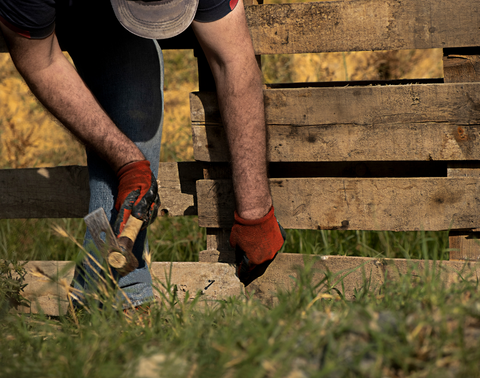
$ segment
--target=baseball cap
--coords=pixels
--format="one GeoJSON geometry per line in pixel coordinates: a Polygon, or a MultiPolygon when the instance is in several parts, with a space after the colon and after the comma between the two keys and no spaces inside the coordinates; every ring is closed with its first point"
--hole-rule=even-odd
{"type": "Polygon", "coordinates": [[[118,21],[130,32],[141,37],[152,39],[165,39],[173,37],[184,31],[193,21],[198,5],[198,0],[145,0],[141,1],[137,0],[110,0],[118,21]]]}

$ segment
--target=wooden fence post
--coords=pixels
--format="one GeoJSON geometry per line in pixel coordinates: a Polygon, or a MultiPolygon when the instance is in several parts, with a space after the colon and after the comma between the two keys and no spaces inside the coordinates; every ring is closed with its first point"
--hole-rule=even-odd
{"type": "MultiPolygon", "coordinates": [[[[472,47],[470,48],[456,48],[444,49],[443,65],[444,67],[444,79],[445,83],[480,82],[480,47],[472,47]]],[[[450,256],[450,260],[480,260],[480,230],[467,230],[465,231],[450,231],[449,236],[450,256]]],[[[480,179],[480,163],[461,163],[458,162],[448,165],[447,177],[474,177],[480,179]]]]}

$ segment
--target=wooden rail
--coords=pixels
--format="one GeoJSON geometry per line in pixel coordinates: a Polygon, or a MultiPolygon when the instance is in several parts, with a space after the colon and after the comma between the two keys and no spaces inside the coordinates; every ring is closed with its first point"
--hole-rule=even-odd
{"type": "MultiPolygon", "coordinates": [[[[322,88],[308,87],[308,82],[305,88],[271,89],[263,90],[266,107],[266,121],[269,137],[269,160],[273,162],[296,161],[300,162],[317,161],[351,161],[478,160],[480,156],[480,107],[480,83],[402,85],[322,88]]],[[[195,159],[200,161],[215,162],[228,162],[227,145],[214,93],[199,92],[190,96],[195,159]]]]}
{"type": "MultiPolygon", "coordinates": [[[[349,230],[382,230],[405,231],[464,229],[478,228],[480,205],[480,181],[476,178],[384,178],[368,179],[346,178],[287,178],[285,179],[271,179],[270,184],[276,215],[284,228],[305,229],[349,230]]],[[[230,180],[200,180],[197,185],[199,226],[229,228],[233,225],[232,215],[234,208],[233,188],[230,180]]]]}
{"type": "MultiPolygon", "coordinates": [[[[213,251],[207,251],[202,254],[204,263],[181,262],[154,262],[151,266],[153,282],[157,290],[153,290],[157,300],[161,301],[161,293],[168,296],[164,283],[168,280],[172,286],[172,294],[175,293],[180,300],[184,299],[187,292],[192,300],[198,293],[202,302],[214,305],[233,296],[253,295],[267,304],[274,304],[277,289],[293,289],[299,269],[307,265],[311,267],[313,285],[325,279],[326,273],[330,278],[326,284],[319,287],[322,292],[334,287],[348,299],[352,299],[364,283],[369,285],[370,290],[375,290],[388,281],[392,282],[404,275],[414,276],[424,271],[427,265],[431,272],[433,268],[448,286],[462,279],[477,281],[480,271],[476,264],[452,261],[430,262],[399,259],[387,260],[357,257],[335,256],[308,256],[297,254],[281,254],[263,276],[245,288],[234,275],[234,267],[228,264],[218,263],[218,255],[213,251]]],[[[25,267],[27,274],[25,278],[26,286],[24,295],[31,303],[29,307],[18,307],[17,311],[29,313],[43,313],[55,316],[67,314],[69,305],[67,295],[74,273],[73,262],[31,261],[25,267]]]]}
{"type": "MultiPolygon", "coordinates": [[[[0,219],[37,218],[83,218],[88,212],[89,195],[87,166],[65,166],[64,167],[46,168],[11,169],[0,170],[0,185],[2,189],[0,193],[0,219]]],[[[190,215],[197,215],[196,195],[195,182],[203,176],[202,167],[194,162],[183,162],[181,163],[161,163],[159,170],[159,191],[162,205],[160,210],[173,216],[190,215]]]]}
{"type": "MultiPolygon", "coordinates": [[[[480,9],[479,2],[470,0],[426,0],[422,1],[412,0],[356,0],[354,1],[341,1],[283,4],[252,5],[246,7],[247,18],[253,41],[256,54],[285,54],[319,52],[389,50],[442,48],[480,46],[480,20],[478,16],[480,9]]],[[[161,48],[193,48],[192,42],[188,43],[186,39],[176,38],[172,43],[164,41],[161,48]]],[[[0,38],[0,51],[6,51],[5,42],[0,38]]]]}

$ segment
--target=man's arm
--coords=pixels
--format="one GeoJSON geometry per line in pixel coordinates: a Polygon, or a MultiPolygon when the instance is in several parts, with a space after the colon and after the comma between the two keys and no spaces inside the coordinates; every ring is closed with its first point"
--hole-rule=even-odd
{"type": "Polygon", "coordinates": [[[119,179],[118,193],[115,203],[115,207],[119,213],[115,222],[115,233],[120,236],[131,214],[143,222],[143,227],[147,227],[156,217],[159,204],[158,189],[150,164],[134,143],[120,131],[99,104],[73,67],[64,56],[54,33],[47,38],[34,40],[23,37],[7,28],[0,21],[0,27],[8,46],[13,62],[31,90],[44,106],[70,131],[83,143],[94,151],[109,164],[119,179]]]}
{"type": "Polygon", "coordinates": [[[240,0],[235,9],[222,19],[209,23],[194,22],[193,27],[197,37],[205,53],[215,79],[219,104],[231,155],[232,172],[236,202],[236,213],[230,237],[230,244],[236,250],[237,274],[241,282],[247,285],[253,280],[262,275],[283,245],[286,236],[275,217],[267,178],[266,133],[261,73],[255,59],[253,46],[246,22],[243,1],[240,0]]]}
{"type": "Polygon", "coordinates": [[[71,132],[84,144],[98,153],[112,168],[116,172],[123,166],[131,162],[145,159],[143,155],[133,142],[124,135],[115,125],[101,107],[72,66],[62,53],[54,33],[45,39],[34,40],[23,37],[7,28],[0,21],[0,28],[6,40],[13,62],[34,94],[47,109],[71,132]]]}
{"type": "Polygon", "coordinates": [[[266,147],[266,136],[261,72],[256,62],[252,42],[246,22],[243,1],[240,0],[234,10],[222,19],[209,23],[193,22],[193,29],[205,53],[215,79],[220,109],[231,154],[232,174],[238,215],[245,219],[259,219],[268,213],[272,205],[267,176],[266,147]]]}

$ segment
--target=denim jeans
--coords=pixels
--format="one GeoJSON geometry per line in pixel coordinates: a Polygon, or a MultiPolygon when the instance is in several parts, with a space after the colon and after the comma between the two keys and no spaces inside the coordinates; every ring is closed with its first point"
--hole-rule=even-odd
{"type": "MultiPolygon", "coordinates": [[[[68,4],[57,10],[56,30],[61,46],[69,52],[80,75],[106,112],[115,123],[138,147],[150,162],[153,173],[158,179],[158,171],[163,115],[163,59],[161,49],[156,41],[140,38],[126,31],[116,19],[109,1],[83,0],[72,5],[68,4]]],[[[87,149],[87,160],[89,173],[90,195],[89,212],[103,207],[112,225],[117,215],[114,205],[118,183],[115,172],[94,152],[87,149]]],[[[143,257],[144,251],[148,249],[146,230],[140,232],[133,247],[133,252],[139,262],[139,268],[124,277],[119,278],[118,283],[134,306],[152,300],[153,296],[151,275],[143,257]]],[[[77,276],[76,287],[87,290],[95,290],[96,283],[95,264],[84,259],[84,273],[77,276]]],[[[87,231],[84,242],[87,251],[93,252],[91,234],[87,231]]]]}

